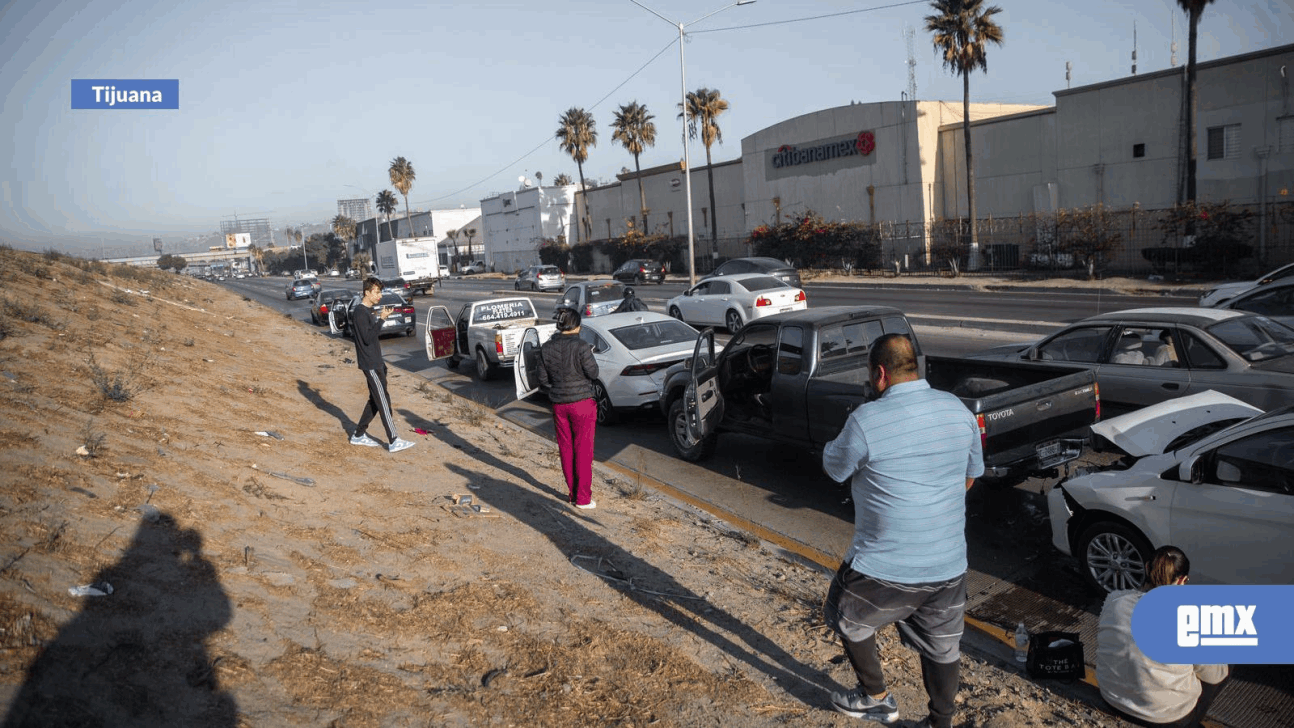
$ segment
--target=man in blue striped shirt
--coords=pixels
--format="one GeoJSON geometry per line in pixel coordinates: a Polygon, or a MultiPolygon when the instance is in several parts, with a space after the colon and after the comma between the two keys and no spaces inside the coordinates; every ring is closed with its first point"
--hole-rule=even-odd
{"type": "Polygon", "coordinates": [[[855,511],[855,536],[831,586],[824,612],[828,624],[839,633],[861,687],[831,696],[833,707],[847,715],[889,723],[899,719],[897,704],[886,688],[874,635],[884,625],[896,624],[902,641],[919,652],[930,712],[921,726],[951,728],[959,679],[960,646],[966,591],[965,492],[984,471],[979,426],[962,402],[951,394],[932,389],[920,376],[912,341],[900,333],[877,338],[869,353],[869,376],[878,398],[855,409],[838,437],[823,449],[824,472],[840,483],[850,478],[855,511]]]}

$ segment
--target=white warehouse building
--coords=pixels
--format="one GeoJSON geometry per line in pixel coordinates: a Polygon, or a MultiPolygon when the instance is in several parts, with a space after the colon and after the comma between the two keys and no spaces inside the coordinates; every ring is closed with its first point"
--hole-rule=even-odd
{"type": "Polygon", "coordinates": [[[539,263],[539,248],[545,240],[574,241],[575,225],[573,213],[576,185],[527,187],[517,190],[497,194],[481,201],[481,222],[485,260],[493,271],[511,274],[530,265],[539,263]]]}

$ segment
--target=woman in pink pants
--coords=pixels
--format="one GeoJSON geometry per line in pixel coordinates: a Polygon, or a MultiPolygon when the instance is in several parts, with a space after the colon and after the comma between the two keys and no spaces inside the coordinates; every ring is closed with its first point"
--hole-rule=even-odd
{"type": "Polygon", "coordinates": [[[562,466],[569,492],[569,499],[577,508],[591,509],[597,506],[591,495],[592,468],[597,412],[592,382],[598,377],[598,367],[592,352],[592,345],[580,338],[581,320],[579,312],[564,307],[557,313],[557,333],[541,347],[537,365],[540,384],[547,389],[549,397],[554,406],[554,423],[562,466]]]}

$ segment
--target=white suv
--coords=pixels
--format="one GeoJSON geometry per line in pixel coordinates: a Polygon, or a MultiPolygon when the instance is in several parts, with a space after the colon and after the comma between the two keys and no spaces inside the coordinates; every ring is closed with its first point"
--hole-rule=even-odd
{"type": "Polygon", "coordinates": [[[463,266],[461,273],[465,275],[484,273],[488,271],[488,268],[485,261],[479,260],[477,261],[473,261],[463,266]]]}

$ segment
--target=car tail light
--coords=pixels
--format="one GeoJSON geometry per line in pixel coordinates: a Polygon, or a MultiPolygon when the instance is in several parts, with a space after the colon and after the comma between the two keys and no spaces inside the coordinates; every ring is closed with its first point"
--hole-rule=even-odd
{"type": "Polygon", "coordinates": [[[1099,422],[1101,417],[1101,412],[1099,388],[1099,384],[1094,384],[1095,402],[1095,420],[1099,422]]]}
{"type": "Polygon", "coordinates": [[[646,273],[647,271],[648,270],[644,267],[640,266],[639,272],[642,273],[646,273]]]}
{"type": "Polygon", "coordinates": [[[407,306],[401,309],[402,314],[410,315],[415,315],[415,310],[413,306],[407,306]]]}
{"type": "Polygon", "coordinates": [[[806,301],[806,296],[804,291],[800,290],[794,298],[794,302],[806,301]]]}
{"type": "Polygon", "coordinates": [[[622,376],[629,376],[648,375],[668,368],[678,362],[660,362],[662,363],[632,365],[624,368],[621,373],[622,376]]]}
{"type": "Polygon", "coordinates": [[[587,316],[593,316],[593,310],[591,304],[586,304],[584,315],[587,316]]]}
{"type": "Polygon", "coordinates": [[[976,415],[976,419],[981,441],[981,446],[982,450],[987,449],[987,438],[985,422],[985,416],[981,414],[976,415]]]}
{"type": "Polygon", "coordinates": [[[502,338],[500,334],[496,334],[495,336],[496,352],[499,356],[503,355],[504,351],[502,338]]]}
{"type": "Polygon", "coordinates": [[[756,300],[754,305],[757,307],[761,307],[768,306],[772,305],[772,301],[768,298],[763,296],[759,296],[756,300]]]}
{"type": "Polygon", "coordinates": [[[326,304],[320,306],[319,311],[320,314],[326,314],[329,310],[327,305],[326,304]]]}

